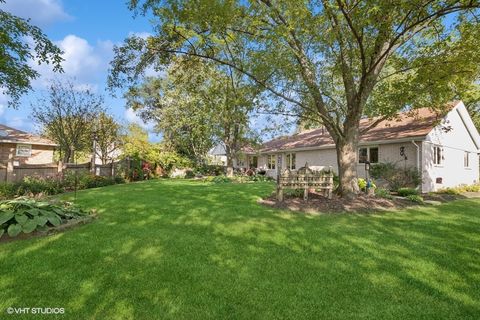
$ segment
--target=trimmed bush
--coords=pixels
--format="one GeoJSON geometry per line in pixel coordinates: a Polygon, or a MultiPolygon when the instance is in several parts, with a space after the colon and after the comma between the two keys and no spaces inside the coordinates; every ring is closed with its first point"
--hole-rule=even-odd
{"type": "Polygon", "coordinates": [[[406,197],[412,195],[418,195],[419,193],[419,191],[415,189],[411,188],[401,188],[397,190],[398,195],[402,197],[406,197]]]}
{"type": "Polygon", "coordinates": [[[21,233],[30,233],[39,230],[45,230],[51,227],[56,227],[69,220],[76,219],[87,216],[89,213],[80,209],[69,202],[54,202],[39,201],[25,197],[21,197],[13,200],[8,200],[0,201],[0,237],[7,233],[10,237],[14,237],[21,233]]]}

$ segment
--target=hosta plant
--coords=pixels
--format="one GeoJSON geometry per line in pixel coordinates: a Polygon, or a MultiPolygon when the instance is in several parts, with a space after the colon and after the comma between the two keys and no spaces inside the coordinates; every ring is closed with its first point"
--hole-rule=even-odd
{"type": "Polygon", "coordinates": [[[6,200],[0,201],[0,237],[7,233],[10,237],[14,237],[21,233],[30,233],[37,230],[46,230],[50,227],[55,227],[69,220],[76,219],[88,216],[89,213],[80,209],[69,202],[55,202],[41,201],[25,197],[21,197],[13,200],[6,200]]]}

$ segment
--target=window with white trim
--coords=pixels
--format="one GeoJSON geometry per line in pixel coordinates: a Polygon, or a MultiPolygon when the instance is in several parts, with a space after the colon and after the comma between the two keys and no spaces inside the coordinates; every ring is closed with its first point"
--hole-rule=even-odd
{"type": "Polygon", "coordinates": [[[434,146],[433,161],[434,165],[442,165],[444,160],[443,149],[442,147],[438,146],[434,146]]]}
{"type": "Polygon", "coordinates": [[[16,156],[23,157],[29,157],[31,156],[32,146],[27,144],[17,144],[16,147],[16,156]]]}
{"type": "Polygon", "coordinates": [[[294,153],[289,153],[287,154],[286,155],[286,168],[292,170],[296,169],[296,154],[294,153]]]}
{"type": "Polygon", "coordinates": [[[267,168],[270,169],[275,169],[276,165],[276,155],[267,155],[267,168]]]}
{"type": "Polygon", "coordinates": [[[464,166],[465,168],[469,168],[470,166],[469,158],[470,152],[466,151],[464,153],[464,166]]]}
{"type": "Polygon", "coordinates": [[[378,149],[378,147],[363,147],[358,149],[358,162],[361,163],[366,163],[367,160],[371,163],[378,163],[379,154],[378,149]]]}

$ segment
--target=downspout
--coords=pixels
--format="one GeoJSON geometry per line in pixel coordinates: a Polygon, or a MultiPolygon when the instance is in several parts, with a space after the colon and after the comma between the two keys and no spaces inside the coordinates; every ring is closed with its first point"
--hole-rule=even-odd
{"type": "MultiPolygon", "coordinates": [[[[416,164],[417,170],[420,174],[420,178],[423,180],[422,174],[422,170],[420,168],[420,148],[418,144],[413,140],[411,142],[416,148],[416,164]]],[[[421,185],[420,187],[420,192],[421,190],[421,185]]]]}

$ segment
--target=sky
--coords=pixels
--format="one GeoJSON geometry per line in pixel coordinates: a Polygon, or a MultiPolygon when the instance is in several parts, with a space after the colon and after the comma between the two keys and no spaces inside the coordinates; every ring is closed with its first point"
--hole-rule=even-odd
{"type": "Polygon", "coordinates": [[[153,133],[153,124],[144,124],[133,111],[125,107],[125,102],[120,93],[117,97],[112,97],[106,89],[109,63],[113,56],[113,45],[120,45],[126,37],[132,34],[147,34],[152,30],[147,18],[142,16],[133,17],[133,13],[127,9],[126,1],[112,0],[7,0],[6,3],[0,3],[0,8],[23,18],[30,19],[30,23],[39,26],[48,37],[52,41],[64,51],[62,66],[65,74],[60,75],[53,73],[49,67],[44,65],[38,66],[32,61],[36,69],[42,75],[32,83],[33,90],[22,97],[19,108],[15,110],[6,106],[7,97],[0,95],[0,123],[22,130],[30,132],[38,132],[39,128],[30,117],[29,111],[37,96],[45,93],[45,88],[48,80],[57,77],[66,77],[74,80],[76,84],[81,87],[87,86],[104,96],[108,112],[121,122],[125,124],[133,122],[140,124],[149,131],[150,140],[159,141],[159,136],[153,133]]]}

